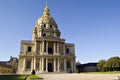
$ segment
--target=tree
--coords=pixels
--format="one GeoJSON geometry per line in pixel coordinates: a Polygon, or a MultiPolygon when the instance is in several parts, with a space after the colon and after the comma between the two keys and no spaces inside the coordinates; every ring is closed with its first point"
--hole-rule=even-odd
{"type": "Polygon", "coordinates": [[[118,57],[111,57],[111,58],[107,60],[106,64],[106,68],[107,67],[109,71],[120,71],[120,58],[118,57]]]}
{"type": "Polygon", "coordinates": [[[100,60],[97,65],[98,68],[99,66],[100,70],[101,71],[105,71],[105,66],[104,66],[106,62],[106,60],[100,60]]]}

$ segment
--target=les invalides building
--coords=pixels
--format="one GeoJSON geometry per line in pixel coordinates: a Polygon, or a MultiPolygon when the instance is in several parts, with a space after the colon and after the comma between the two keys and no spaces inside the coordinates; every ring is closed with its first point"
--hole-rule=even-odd
{"type": "Polygon", "coordinates": [[[66,72],[64,73],[71,72],[75,72],[76,70],[76,60],[75,53],[74,44],[70,43],[65,43],[65,39],[64,39],[60,37],[61,33],[58,28],[57,24],[53,17],[50,16],[50,14],[49,9],[47,3],[46,6],[44,10],[43,14],[37,21],[32,32],[32,41],[26,40],[22,40],[21,42],[19,58],[18,69],[18,73],[21,74],[30,74],[34,69],[36,73],[40,73],[57,72],[66,72]]]}

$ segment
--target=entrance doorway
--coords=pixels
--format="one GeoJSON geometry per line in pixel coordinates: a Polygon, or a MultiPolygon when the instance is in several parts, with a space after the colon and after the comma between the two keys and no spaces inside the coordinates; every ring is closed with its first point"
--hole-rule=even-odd
{"type": "Polygon", "coordinates": [[[48,72],[53,72],[52,63],[48,63],[48,72]]]}

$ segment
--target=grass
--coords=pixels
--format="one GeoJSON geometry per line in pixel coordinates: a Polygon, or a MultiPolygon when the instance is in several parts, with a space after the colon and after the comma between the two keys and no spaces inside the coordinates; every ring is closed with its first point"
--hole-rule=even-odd
{"type": "MultiPolygon", "coordinates": [[[[29,78],[32,79],[37,79],[41,77],[35,75],[34,75],[30,75],[29,78]]],[[[41,78],[41,79],[42,79],[43,78],[41,78]]]]}
{"type": "Polygon", "coordinates": [[[24,80],[27,76],[28,75],[0,75],[0,80],[24,80]]]}
{"type": "Polygon", "coordinates": [[[28,75],[30,76],[26,75],[0,75],[0,80],[26,80],[24,79],[28,76],[30,79],[44,79],[39,77],[40,76],[32,75],[28,75]]]}
{"type": "Polygon", "coordinates": [[[113,71],[109,72],[84,72],[82,73],[91,74],[120,74],[120,71],[113,71]]]}

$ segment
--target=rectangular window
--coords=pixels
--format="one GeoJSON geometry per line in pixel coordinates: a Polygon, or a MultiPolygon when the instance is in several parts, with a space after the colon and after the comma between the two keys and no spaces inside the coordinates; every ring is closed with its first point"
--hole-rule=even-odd
{"type": "Polygon", "coordinates": [[[67,61],[67,68],[70,68],[70,61],[67,61]]]}
{"type": "Polygon", "coordinates": [[[28,48],[27,52],[31,52],[32,51],[32,47],[30,46],[28,46],[28,48]]]}
{"type": "Polygon", "coordinates": [[[66,48],[66,53],[69,53],[69,48],[66,48]]]}
{"type": "Polygon", "coordinates": [[[31,61],[26,61],[26,69],[31,69],[31,61]]]}
{"type": "Polygon", "coordinates": [[[53,53],[53,49],[49,47],[48,49],[48,53],[51,54],[53,53]]]}

